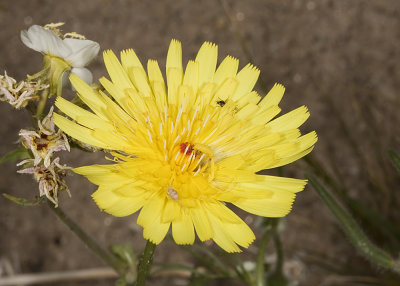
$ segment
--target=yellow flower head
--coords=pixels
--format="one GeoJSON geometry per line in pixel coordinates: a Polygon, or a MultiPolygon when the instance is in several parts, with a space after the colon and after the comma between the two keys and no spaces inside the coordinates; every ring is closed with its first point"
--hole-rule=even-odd
{"type": "Polygon", "coordinates": [[[263,99],[253,90],[259,75],[259,69],[249,64],[238,72],[238,60],[228,55],[217,68],[217,45],[207,42],[203,44],[194,60],[189,61],[184,72],[182,65],[182,53],[180,41],[171,40],[166,63],[167,88],[157,62],[150,59],[147,64],[147,73],[133,50],[122,51],[120,62],[112,51],[104,51],[104,59],[111,81],[103,77],[100,81],[107,93],[95,91],[74,74],[70,78],[80,97],[94,112],[89,112],[59,97],[56,102],[57,107],[74,121],[54,113],[54,119],[57,126],[74,138],[96,147],[114,151],[115,164],[86,166],[74,169],[76,173],[81,174],[100,187],[92,196],[100,208],[115,216],[126,216],[141,210],[136,222],[144,228],[143,233],[145,238],[157,244],[162,242],[171,225],[173,238],[177,244],[193,244],[196,232],[201,241],[212,239],[227,252],[240,252],[238,245],[246,248],[256,238],[251,230],[225,203],[229,203],[253,214],[269,217],[283,217],[289,212],[296,193],[304,188],[306,181],[297,179],[258,175],[258,171],[285,165],[302,157],[311,151],[317,139],[315,131],[302,136],[297,128],[310,116],[304,106],[275,119],[280,110],[278,106],[284,92],[284,87],[277,83],[263,99]]]}

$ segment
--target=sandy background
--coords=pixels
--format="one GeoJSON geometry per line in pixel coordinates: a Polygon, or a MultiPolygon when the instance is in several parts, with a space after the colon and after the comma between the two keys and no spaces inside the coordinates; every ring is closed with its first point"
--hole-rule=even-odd
{"type": "MultiPolygon", "coordinates": [[[[386,153],[389,148],[400,150],[400,98],[400,2],[396,0],[370,1],[366,0],[276,1],[269,0],[227,1],[224,9],[219,1],[204,0],[194,1],[144,1],[112,0],[79,1],[0,0],[0,72],[6,71],[18,80],[36,72],[41,68],[41,55],[25,47],[20,40],[19,32],[33,24],[43,25],[52,22],[66,21],[63,31],[75,31],[100,44],[102,49],[111,49],[117,52],[125,48],[134,48],[144,63],[147,58],[157,59],[164,66],[166,53],[171,37],[182,41],[185,62],[194,55],[205,40],[218,43],[220,59],[227,53],[240,59],[242,67],[248,62],[232,25],[227,16],[227,12],[239,30],[253,57],[254,62],[261,70],[261,77],[268,89],[277,81],[287,86],[282,108],[285,112],[303,104],[309,106],[311,117],[304,126],[303,131],[317,130],[320,139],[313,153],[345,188],[349,196],[360,200],[398,226],[400,219],[397,209],[400,205],[399,180],[388,162],[386,153]]],[[[365,285],[367,280],[374,285],[386,285],[387,273],[371,265],[357,255],[340,230],[331,214],[310,186],[298,196],[293,210],[286,220],[286,227],[282,235],[288,269],[298,285],[365,285]]],[[[17,273],[57,271],[92,268],[104,265],[43,205],[38,207],[20,207],[0,197],[0,258],[9,262],[17,273]]],[[[140,228],[135,223],[135,217],[115,218],[99,211],[89,196],[96,188],[78,175],[68,178],[73,198],[63,194],[60,199],[62,208],[105,246],[111,243],[130,243],[138,253],[144,245],[140,228]]],[[[23,111],[14,112],[6,103],[0,103],[0,155],[12,150],[19,129],[29,126],[29,115],[23,111]]],[[[13,163],[0,165],[0,193],[32,198],[38,193],[37,186],[29,176],[15,174],[17,169],[13,163]]],[[[194,261],[171,242],[164,241],[155,255],[155,261],[177,261],[190,264],[194,261]]],[[[104,156],[100,153],[83,155],[76,151],[63,157],[63,161],[75,166],[98,162],[104,156]]],[[[303,161],[284,168],[285,175],[303,177],[309,170],[303,161]]],[[[100,55],[89,65],[96,79],[106,73],[100,55]]],[[[169,278],[156,278],[149,285],[186,285],[186,280],[169,278]]],[[[114,285],[112,280],[84,283],[72,282],[61,285],[114,285]]],[[[231,285],[229,281],[216,281],[209,285],[231,285]]],[[[256,247],[251,247],[245,255],[252,258],[256,247]]],[[[385,238],[377,237],[376,242],[384,246],[385,238]]]]}

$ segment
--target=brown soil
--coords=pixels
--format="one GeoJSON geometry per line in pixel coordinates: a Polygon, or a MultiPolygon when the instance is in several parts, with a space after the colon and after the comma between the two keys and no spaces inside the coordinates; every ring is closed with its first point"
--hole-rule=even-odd
{"type": "MultiPolygon", "coordinates": [[[[247,1],[227,1],[227,6],[261,73],[261,78],[269,89],[275,81],[286,85],[286,95],[283,101],[283,110],[287,111],[301,105],[307,105],[312,115],[302,130],[318,130],[319,140],[313,154],[345,188],[347,195],[362,202],[398,227],[400,218],[396,210],[400,206],[399,179],[388,162],[386,152],[390,147],[400,151],[400,102],[398,94],[400,87],[400,2],[396,0],[370,1],[366,0],[274,1],[251,0],[247,1]]],[[[148,1],[106,0],[90,1],[0,0],[0,71],[4,70],[19,80],[40,70],[41,55],[25,47],[20,41],[19,32],[31,25],[65,21],[64,31],[76,31],[100,43],[102,48],[116,51],[133,47],[142,59],[156,58],[163,66],[170,38],[182,40],[185,61],[193,57],[204,40],[218,43],[220,56],[229,54],[239,58],[243,67],[247,60],[234,31],[219,1],[206,0],[192,1],[148,1]]],[[[343,234],[333,216],[309,185],[298,197],[291,213],[287,218],[282,235],[286,261],[285,267],[297,285],[390,285],[384,279],[396,280],[386,272],[372,265],[359,256],[343,234]]],[[[53,214],[45,204],[38,207],[22,207],[0,197],[0,258],[9,261],[16,273],[44,272],[83,269],[104,266],[53,214]]],[[[114,243],[129,243],[138,254],[144,246],[141,230],[135,223],[137,217],[116,218],[99,211],[90,196],[96,187],[77,175],[68,178],[73,198],[62,193],[60,200],[62,208],[104,246],[114,243]]],[[[16,112],[4,102],[0,106],[0,155],[14,148],[18,130],[30,126],[29,115],[23,111],[16,112]]],[[[16,174],[17,167],[12,163],[0,164],[0,192],[30,198],[38,194],[37,185],[29,176],[16,174]]],[[[169,261],[192,264],[194,260],[170,241],[165,241],[157,250],[155,262],[169,261]]],[[[101,153],[85,154],[74,150],[62,160],[73,167],[97,162],[105,156],[101,153]]],[[[285,175],[303,178],[309,169],[303,160],[284,168],[285,175]]],[[[155,278],[149,285],[186,285],[187,281],[181,278],[155,278]]],[[[106,74],[100,55],[90,66],[95,78],[106,74]]],[[[376,243],[383,247],[389,243],[385,237],[376,235],[367,223],[365,226],[376,243]]],[[[58,285],[113,285],[113,280],[92,282],[72,282],[58,285]]],[[[245,259],[254,259],[259,239],[255,243],[244,254],[245,259]]],[[[215,281],[211,285],[231,285],[230,281],[215,281]]]]}

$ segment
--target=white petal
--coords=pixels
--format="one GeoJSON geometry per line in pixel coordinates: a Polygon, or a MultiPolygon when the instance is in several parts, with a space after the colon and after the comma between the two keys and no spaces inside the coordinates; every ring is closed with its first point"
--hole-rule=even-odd
{"type": "Polygon", "coordinates": [[[28,47],[36,51],[46,54],[63,58],[71,53],[70,49],[53,31],[47,30],[42,27],[37,25],[32,25],[27,31],[25,30],[21,31],[21,39],[24,44],[28,47]]]}
{"type": "Polygon", "coordinates": [[[70,48],[71,52],[65,59],[68,62],[74,67],[83,67],[87,65],[95,57],[96,57],[100,49],[99,43],[89,40],[83,40],[67,38],[63,40],[66,45],[70,48]]]}
{"type": "Polygon", "coordinates": [[[88,84],[91,84],[93,80],[93,76],[91,72],[91,71],[86,68],[72,68],[71,73],[75,73],[77,75],[88,84]]]}

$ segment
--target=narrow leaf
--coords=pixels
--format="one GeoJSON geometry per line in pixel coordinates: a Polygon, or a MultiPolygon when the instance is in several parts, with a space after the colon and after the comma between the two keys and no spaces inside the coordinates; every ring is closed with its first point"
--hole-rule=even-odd
{"type": "Polygon", "coordinates": [[[44,197],[39,197],[32,201],[30,201],[24,198],[20,198],[4,193],[3,192],[3,196],[13,202],[19,205],[26,206],[35,206],[39,204],[43,201],[44,197]]]}
{"type": "Polygon", "coordinates": [[[400,175],[400,156],[395,150],[391,149],[388,152],[389,158],[393,165],[399,173],[400,175]]]}
{"type": "Polygon", "coordinates": [[[0,163],[2,163],[10,161],[15,161],[30,158],[30,155],[27,149],[22,146],[20,146],[15,149],[7,153],[0,158],[0,163]]]}
{"type": "Polygon", "coordinates": [[[340,225],[352,244],[359,252],[362,255],[367,259],[381,267],[400,273],[399,262],[394,260],[389,254],[372,243],[367,237],[363,231],[351,215],[340,206],[331,195],[314,177],[308,176],[309,180],[321,198],[330,209],[338,220],[340,225]]]}

